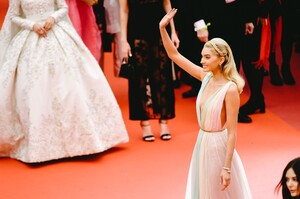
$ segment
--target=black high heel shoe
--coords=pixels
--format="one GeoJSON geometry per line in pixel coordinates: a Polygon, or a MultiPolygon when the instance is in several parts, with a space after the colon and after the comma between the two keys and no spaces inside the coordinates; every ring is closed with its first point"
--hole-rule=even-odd
{"type": "Polygon", "coordinates": [[[282,65],[281,71],[283,79],[283,82],[288,85],[295,85],[296,83],[294,78],[290,70],[290,66],[289,64],[287,65],[282,65]]]}
{"type": "Polygon", "coordinates": [[[241,123],[251,123],[252,121],[252,119],[247,115],[240,112],[238,114],[238,122],[241,123]]]}
{"type": "Polygon", "coordinates": [[[272,85],[278,86],[282,86],[283,84],[283,80],[282,80],[280,75],[279,72],[278,65],[276,64],[272,64],[274,65],[270,65],[269,74],[270,72],[270,81],[272,85]]]}
{"type": "Polygon", "coordinates": [[[256,113],[265,113],[265,104],[264,100],[258,103],[256,103],[252,101],[249,100],[247,103],[240,107],[239,111],[242,113],[249,115],[256,113]]]}

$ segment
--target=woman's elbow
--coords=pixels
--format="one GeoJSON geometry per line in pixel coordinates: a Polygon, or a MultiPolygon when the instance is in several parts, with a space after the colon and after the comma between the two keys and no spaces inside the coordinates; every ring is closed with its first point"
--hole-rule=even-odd
{"type": "Polygon", "coordinates": [[[177,50],[172,50],[174,51],[167,51],[167,53],[168,57],[174,61],[178,56],[179,54],[177,50]]]}

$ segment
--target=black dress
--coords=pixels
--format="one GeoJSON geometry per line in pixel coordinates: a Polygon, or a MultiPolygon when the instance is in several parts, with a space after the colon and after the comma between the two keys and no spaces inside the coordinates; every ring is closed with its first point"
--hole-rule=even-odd
{"type": "Polygon", "coordinates": [[[162,0],[128,0],[129,9],[128,30],[128,39],[133,55],[133,61],[136,67],[136,72],[135,77],[129,80],[129,98],[130,120],[136,120],[160,119],[165,120],[175,118],[175,106],[174,91],[172,83],[172,71],[171,62],[166,53],[161,40],[159,32],[159,22],[164,15],[163,2],[162,0]]]}

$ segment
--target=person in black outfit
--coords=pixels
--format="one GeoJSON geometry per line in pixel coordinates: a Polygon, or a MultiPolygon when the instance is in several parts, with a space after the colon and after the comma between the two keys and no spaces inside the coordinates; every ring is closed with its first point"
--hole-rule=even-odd
{"type": "MultiPolygon", "coordinates": [[[[241,54],[243,46],[242,41],[246,35],[252,34],[254,27],[253,23],[252,6],[253,1],[249,0],[240,1],[236,0],[197,0],[197,6],[192,7],[197,10],[198,16],[197,14],[198,21],[194,23],[197,34],[200,41],[205,42],[210,38],[219,37],[227,41],[231,48],[233,52],[234,57],[237,69],[238,71],[240,68],[241,58],[242,54],[241,54]],[[206,26],[209,22],[210,26],[206,26]]],[[[238,117],[238,121],[244,123],[249,123],[253,120],[247,115],[240,112],[238,117]]]]}
{"type": "Polygon", "coordinates": [[[267,61],[260,57],[261,52],[261,45],[262,27],[268,24],[269,2],[273,0],[255,0],[251,6],[252,14],[253,17],[252,20],[255,27],[254,28],[253,34],[244,36],[243,41],[242,64],[243,70],[249,86],[250,90],[250,96],[248,100],[244,105],[240,107],[240,113],[247,114],[247,115],[257,113],[255,112],[265,113],[265,103],[264,96],[262,91],[264,76],[264,67],[267,61]]]}
{"type": "MultiPolygon", "coordinates": [[[[181,1],[183,0],[176,0],[172,2],[173,7],[177,8],[179,11],[174,20],[180,41],[180,45],[178,51],[186,57],[195,64],[199,65],[201,58],[201,51],[203,47],[204,43],[199,40],[195,31],[194,30],[194,24],[198,19],[199,6],[199,1],[197,0],[181,1]]],[[[183,93],[182,96],[184,98],[196,97],[198,93],[201,86],[201,82],[190,75],[180,68],[178,66],[177,70],[179,70],[180,76],[180,81],[185,83],[191,86],[191,89],[183,93]]]]}
{"type": "MultiPolygon", "coordinates": [[[[300,0],[281,0],[281,10],[280,8],[282,19],[282,27],[281,48],[282,64],[280,69],[281,73],[280,75],[279,71],[279,67],[276,63],[276,58],[274,50],[270,53],[270,81],[273,85],[280,86],[284,83],[287,85],[295,85],[296,82],[292,74],[290,67],[291,55],[292,57],[293,44],[295,40],[295,36],[300,32],[297,33],[298,27],[300,20],[300,0]]],[[[271,18],[271,25],[275,26],[275,20],[271,18]]],[[[279,16],[278,12],[275,12],[275,18],[279,16]]],[[[274,34],[275,28],[272,28],[273,36],[274,34]]],[[[278,2],[275,3],[279,4],[278,2]]]]}
{"type": "MultiPolygon", "coordinates": [[[[170,0],[120,0],[121,16],[122,57],[126,60],[129,58],[135,63],[135,74],[134,78],[129,79],[129,98],[130,120],[139,120],[142,130],[143,140],[147,142],[153,142],[155,138],[152,132],[149,120],[158,120],[160,125],[160,138],[163,140],[171,140],[171,135],[167,125],[167,121],[175,117],[175,99],[173,85],[171,62],[167,55],[162,43],[158,26],[160,19],[164,16],[167,11],[171,10],[171,5],[170,0]]],[[[173,20],[170,26],[170,33],[174,43],[178,48],[179,42],[173,20]]]]}
{"type": "Polygon", "coordinates": [[[281,11],[281,5],[280,0],[271,0],[273,1],[268,1],[269,17],[270,24],[271,28],[271,43],[270,47],[269,64],[270,81],[272,85],[279,86],[283,85],[283,83],[281,77],[279,73],[279,67],[276,60],[276,53],[278,42],[278,38],[277,34],[282,30],[278,30],[278,23],[280,23],[281,11]]]}

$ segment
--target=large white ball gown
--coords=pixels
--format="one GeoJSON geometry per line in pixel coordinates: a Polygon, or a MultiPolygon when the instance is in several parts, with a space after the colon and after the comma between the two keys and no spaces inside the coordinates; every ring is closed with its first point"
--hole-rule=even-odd
{"type": "Polygon", "coordinates": [[[56,159],[98,153],[108,149],[118,144],[128,142],[128,136],[119,106],[107,81],[97,62],[78,35],[68,19],[68,9],[65,0],[10,0],[9,9],[0,33],[0,152],[0,156],[14,158],[29,163],[41,162],[56,159]],[[56,22],[45,38],[38,36],[32,29],[35,23],[43,24],[49,16],[53,16],[56,22]]]}

